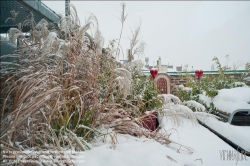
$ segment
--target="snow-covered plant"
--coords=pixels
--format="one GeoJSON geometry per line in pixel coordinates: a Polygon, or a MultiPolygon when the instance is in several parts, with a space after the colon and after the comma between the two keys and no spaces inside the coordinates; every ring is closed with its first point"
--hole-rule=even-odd
{"type": "Polygon", "coordinates": [[[193,111],[205,111],[205,109],[202,105],[195,101],[190,101],[182,102],[177,96],[170,94],[161,94],[157,97],[161,99],[163,104],[161,108],[159,113],[160,115],[158,119],[160,126],[163,127],[162,125],[164,125],[166,120],[169,119],[174,125],[178,126],[182,124],[182,117],[185,117],[191,120],[192,122],[197,123],[196,117],[193,113],[193,111]]]}
{"type": "Polygon", "coordinates": [[[198,96],[196,92],[196,91],[193,90],[193,88],[188,88],[190,89],[180,89],[176,90],[175,95],[176,95],[181,99],[179,100],[185,101],[189,100],[193,100],[197,101],[198,96]]]}
{"type": "Polygon", "coordinates": [[[12,20],[15,24],[16,20],[16,19],[19,13],[19,11],[15,12],[15,10],[11,10],[10,13],[11,13],[11,17],[8,17],[5,21],[6,24],[9,20],[12,20]]]}
{"type": "MultiPolygon", "coordinates": [[[[226,75],[225,72],[226,70],[230,69],[227,65],[223,66],[220,63],[218,58],[214,57],[213,60],[215,63],[217,67],[217,69],[219,73],[218,75],[204,75],[201,79],[200,90],[201,88],[201,94],[202,94],[209,97],[214,97],[218,94],[218,90],[223,89],[230,89],[230,88],[246,86],[244,83],[238,81],[242,81],[241,80],[241,78],[239,79],[229,75],[226,75]]],[[[197,78],[186,73],[185,78],[187,81],[187,86],[191,89],[190,91],[185,89],[178,89],[176,94],[180,99],[184,101],[193,100],[200,103],[205,107],[207,112],[211,113],[215,113],[216,111],[216,107],[215,109],[213,102],[208,105],[206,105],[203,101],[199,99],[198,88],[198,82],[197,78]]]]}
{"type": "Polygon", "coordinates": [[[117,80],[118,85],[119,89],[123,92],[120,92],[124,95],[125,99],[129,93],[130,95],[131,91],[131,80],[132,82],[131,73],[129,71],[124,68],[118,68],[114,69],[114,72],[118,74],[118,76],[114,79],[117,80]]]}
{"type": "Polygon", "coordinates": [[[148,110],[154,109],[161,106],[161,100],[157,99],[158,91],[151,76],[144,76],[142,72],[143,64],[140,60],[136,60],[138,61],[129,62],[125,64],[125,66],[132,74],[132,80],[131,93],[127,98],[130,102],[137,106],[135,109],[135,113],[138,115],[148,110]]]}
{"type": "Polygon", "coordinates": [[[249,62],[245,64],[245,69],[249,71],[250,73],[250,62],[249,62]]]}
{"type": "Polygon", "coordinates": [[[192,108],[192,110],[198,111],[202,111],[205,112],[206,108],[201,104],[195,101],[191,100],[188,101],[182,102],[190,108],[192,108]]]}
{"type": "MultiPolygon", "coordinates": [[[[181,121],[178,117],[183,116],[195,121],[192,110],[180,104],[181,102],[177,97],[173,96],[164,97],[164,102],[158,96],[157,89],[151,77],[147,77],[143,76],[141,71],[142,65],[139,61],[131,61],[126,65],[117,62],[115,58],[117,48],[113,47],[115,42],[111,41],[109,48],[103,49],[103,38],[100,32],[97,19],[92,15],[87,20],[85,25],[81,26],[75,8],[72,6],[71,15],[62,18],[58,26],[59,30],[51,30],[45,20],[41,20],[37,25],[31,12],[24,24],[32,27],[27,38],[22,36],[22,32],[16,28],[9,31],[12,43],[15,39],[19,40],[21,47],[16,50],[13,54],[1,57],[1,61],[5,58],[12,57],[16,58],[11,65],[1,69],[1,98],[1,113],[3,118],[1,121],[1,149],[6,150],[34,150],[47,151],[45,150],[61,151],[68,149],[83,151],[90,149],[91,145],[88,142],[95,140],[100,134],[97,128],[101,126],[106,126],[111,127],[117,132],[140,136],[144,135],[166,145],[174,143],[190,152],[190,149],[169,139],[169,135],[149,131],[142,126],[143,118],[147,109],[161,109],[166,116],[176,121],[178,125],[181,121]],[[92,36],[86,33],[87,30],[95,31],[92,36]]],[[[133,35],[132,42],[132,55],[139,54],[142,50],[137,50],[138,38],[139,30],[133,35]]],[[[61,164],[57,159],[52,161],[56,164],[61,164]]],[[[72,162],[67,159],[68,165],[72,162]]],[[[64,154],[59,155],[64,158],[64,154]]]]}
{"type": "MultiPolygon", "coordinates": [[[[99,90],[97,83],[99,72],[101,49],[103,46],[102,38],[97,26],[95,28],[96,32],[94,36],[89,36],[89,40],[85,40],[86,32],[92,23],[96,25],[97,20],[90,19],[85,26],[78,25],[77,15],[71,16],[69,21],[75,24],[66,24],[55,32],[48,28],[48,24],[45,20],[41,20],[36,26],[32,19],[32,14],[23,24],[33,26],[28,37],[23,37],[21,31],[17,29],[10,29],[10,41],[19,40],[21,47],[11,54],[0,58],[2,61],[9,57],[15,58],[11,65],[1,69],[1,95],[5,99],[1,101],[1,113],[3,118],[1,121],[1,142],[6,142],[3,147],[1,143],[1,148],[7,150],[24,147],[18,150],[37,148],[39,150],[51,149],[60,151],[66,148],[70,148],[76,151],[79,146],[81,150],[86,150],[90,148],[86,142],[94,138],[95,130],[91,130],[98,124],[97,120],[101,105],[98,99],[99,90]],[[66,40],[60,38],[62,32],[67,35],[64,36],[66,40]],[[87,128],[78,127],[82,125],[89,127],[87,128]],[[15,142],[20,142],[17,147],[15,142]],[[13,69],[13,65],[18,66],[13,69]]],[[[66,19],[62,18],[62,21],[66,19]]]]}
{"type": "Polygon", "coordinates": [[[13,44],[15,44],[15,43],[17,39],[17,38],[21,37],[25,38],[24,37],[23,33],[18,29],[16,28],[10,28],[8,32],[9,37],[9,41],[13,44]]]}
{"type": "MultiPolygon", "coordinates": [[[[250,62],[249,62],[245,64],[245,69],[248,70],[248,71],[247,75],[243,76],[245,77],[243,78],[248,77],[250,76],[250,62]]],[[[247,85],[250,86],[250,82],[246,82],[247,85]]]]}

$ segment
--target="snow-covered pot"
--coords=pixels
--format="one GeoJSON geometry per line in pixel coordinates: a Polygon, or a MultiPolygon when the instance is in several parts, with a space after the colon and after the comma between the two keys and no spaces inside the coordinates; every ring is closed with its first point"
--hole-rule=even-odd
{"type": "Polygon", "coordinates": [[[158,112],[155,112],[147,114],[142,118],[142,126],[147,129],[153,131],[155,131],[158,126],[157,113],[158,112]]]}

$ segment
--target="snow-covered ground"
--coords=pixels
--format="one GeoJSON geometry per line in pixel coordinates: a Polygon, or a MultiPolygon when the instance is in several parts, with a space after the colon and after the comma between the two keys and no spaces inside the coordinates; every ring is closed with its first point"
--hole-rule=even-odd
{"type": "MultiPolygon", "coordinates": [[[[231,166],[235,165],[246,166],[250,166],[250,157],[241,154],[234,149],[213,133],[204,127],[198,124],[194,124],[191,119],[187,119],[183,117],[182,125],[178,127],[173,126],[173,123],[169,120],[164,119],[160,124],[161,128],[158,132],[165,134],[170,134],[170,139],[175,142],[182,145],[181,149],[176,144],[170,143],[169,146],[163,145],[151,139],[144,137],[139,138],[124,134],[117,133],[116,138],[111,139],[110,135],[104,138],[98,138],[100,140],[92,144],[93,148],[80,157],[84,157],[84,163],[77,165],[92,166],[162,166],[170,165],[187,166],[196,166],[200,165],[207,166],[231,166]],[[184,146],[192,148],[192,153],[188,153],[187,151],[182,151],[184,146]],[[106,140],[102,143],[102,139],[106,140]],[[115,145],[111,143],[115,141],[115,145]]],[[[212,101],[217,108],[230,113],[236,109],[250,109],[250,104],[246,103],[250,101],[250,87],[239,87],[241,88],[226,89],[220,90],[216,97],[212,98],[202,95],[200,97],[208,106],[212,101]]],[[[208,126],[241,147],[250,152],[250,126],[235,126],[219,121],[215,118],[202,116],[206,112],[195,112],[196,117],[208,126]]]]}
{"type": "MultiPolygon", "coordinates": [[[[250,111],[250,104],[248,103],[250,100],[250,88],[246,86],[244,87],[240,87],[229,89],[225,89],[219,90],[218,95],[213,98],[208,97],[203,95],[199,95],[201,101],[202,100],[209,106],[210,103],[213,102],[216,108],[224,112],[231,113],[238,109],[246,109],[250,111]]],[[[234,143],[248,151],[250,151],[250,126],[235,126],[228,123],[225,123],[213,118],[205,118],[199,117],[198,119],[208,126],[209,127],[228,139],[234,143]]]]}
{"type": "Polygon", "coordinates": [[[189,166],[196,166],[200,165],[207,166],[231,166],[235,165],[246,166],[250,166],[250,157],[244,156],[243,158],[233,159],[229,160],[226,152],[230,153],[239,154],[234,149],[210,131],[199,124],[194,125],[189,119],[183,119],[183,124],[179,127],[174,127],[170,121],[166,122],[165,127],[158,132],[165,133],[163,132],[171,133],[170,139],[183,145],[193,149],[193,153],[191,154],[184,152],[178,153],[176,149],[171,148],[174,146],[170,144],[169,148],[151,139],[143,137],[139,138],[123,134],[117,134],[117,143],[114,149],[110,143],[111,137],[106,137],[106,143],[102,143],[101,145],[95,144],[95,147],[85,153],[82,157],[84,157],[84,163],[77,165],[92,166],[164,166],[168,165],[189,166]]]}
{"type": "Polygon", "coordinates": [[[198,119],[212,129],[219,133],[223,136],[244,149],[249,152],[250,150],[250,126],[238,126],[230,125],[229,123],[220,121],[214,118],[209,117],[203,118],[205,117],[198,117],[198,119]]]}

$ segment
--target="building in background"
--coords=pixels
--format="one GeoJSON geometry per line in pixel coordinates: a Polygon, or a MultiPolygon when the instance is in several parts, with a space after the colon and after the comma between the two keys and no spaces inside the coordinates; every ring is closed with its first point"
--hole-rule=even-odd
{"type": "Polygon", "coordinates": [[[176,71],[181,72],[182,72],[182,66],[178,66],[177,68],[176,66],[176,71]]]}
{"type": "Polygon", "coordinates": [[[167,64],[162,64],[160,55],[159,58],[157,61],[157,65],[155,66],[150,66],[148,62],[149,62],[149,57],[146,57],[145,60],[145,64],[146,62],[145,68],[149,70],[154,67],[155,67],[157,68],[159,72],[165,72],[163,73],[171,71],[172,72],[173,72],[175,71],[173,67],[173,65],[168,65],[170,64],[165,65],[167,64]]]}
{"type": "Polygon", "coordinates": [[[213,63],[211,66],[211,71],[215,71],[215,68],[213,63]]]}
{"type": "Polygon", "coordinates": [[[161,63],[161,58],[159,55],[159,59],[157,61],[157,68],[159,72],[164,72],[164,73],[169,71],[169,69],[173,69],[173,65],[168,65],[170,64],[166,65],[161,63]]]}
{"type": "Polygon", "coordinates": [[[150,66],[149,63],[149,57],[145,57],[145,65],[144,69],[145,67],[144,71],[149,70],[154,67],[155,67],[159,70],[158,71],[163,73],[170,72],[182,71],[182,66],[176,67],[176,70],[174,70],[174,66],[173,65],[169,65],[169,62],[166,66],[166,64],[162,64],[160,55],[159,58],[157,61],[157,65],[155,66],[150,66]]]}

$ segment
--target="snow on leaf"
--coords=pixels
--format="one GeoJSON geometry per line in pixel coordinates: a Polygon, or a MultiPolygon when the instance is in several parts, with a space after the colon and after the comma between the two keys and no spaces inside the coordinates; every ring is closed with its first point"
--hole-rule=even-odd
{"type": "Polygon", "coordinates": [[[193,100],[188,100],[190,101],[186,101],[183,103],[190,107],[192,107],[197,111],[201,111],[205,112],[206,109],[205,108],[203,105],[193,100]]]}

